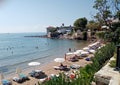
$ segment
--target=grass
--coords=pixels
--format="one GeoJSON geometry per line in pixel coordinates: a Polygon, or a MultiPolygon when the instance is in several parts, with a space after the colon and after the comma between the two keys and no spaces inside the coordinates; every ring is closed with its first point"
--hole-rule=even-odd
{"type": "Polygon", "coordinates": [[[110,63],[110,65],[109,66],[113,68],[116,67],[116,58],[117,54],[115,53],[113,57],[115,58],[115,60],[111,60],[110,63]]]}
{"type": "Polygon", "coordinates": [[[110,60],[110,65],[109,66],[114,68],[116,65],[116,60],[112,60],[111,62],[110,60]]]}

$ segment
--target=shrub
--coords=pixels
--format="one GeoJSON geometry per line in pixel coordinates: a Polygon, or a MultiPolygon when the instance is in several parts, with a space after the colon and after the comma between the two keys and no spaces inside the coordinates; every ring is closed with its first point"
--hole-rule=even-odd
{"type": "Polygon", "coordinates": [[[90,85],[93,80],[94,82],[94,76],[95,72],[96,72],[100,69],[101,69],[105,62],[110,59],[113,55],[115,50],[115,45],[112,43],[110,43],[108,44],[97,51],[94,56],[95,56],[92,60],[93,63],[87,65],[83,68],[80,69],[78,73],[78,78],[77,78],[73,80],[70,79],[63,74],[65,73],[60,74],[60,76],[55,80],[53,79],[48,81],[42,84],[45,85],[90,85]]]}

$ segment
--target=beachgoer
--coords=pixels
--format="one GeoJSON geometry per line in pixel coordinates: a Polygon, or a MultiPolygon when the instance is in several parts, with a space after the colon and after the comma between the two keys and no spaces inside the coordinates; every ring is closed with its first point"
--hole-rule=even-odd
{"type": "Polygon", "coordinates": [[[60,65],[61,66],[63,66],[62,62],[60,65]]]}
{"type": "Polygon", "coordinates": [[[74,49],[74,53],[76,51],[75,47],[74,49]]]}
{"type": "Polygon", "coordinates": [[[13,50],[11,53],[13,54],[13,50]]]}
{"type": "Polygon", "coordinates": [[[69,52],[71,52],[71,48],[69,48],[69,52]]]}
{"type": "Polygon", "coordinates": [[[64,59],[66,60],[66,53],[64,59]]]}

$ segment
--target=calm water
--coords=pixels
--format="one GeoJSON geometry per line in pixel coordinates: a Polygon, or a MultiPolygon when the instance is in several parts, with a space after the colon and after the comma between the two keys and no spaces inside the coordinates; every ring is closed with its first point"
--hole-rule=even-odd
{"type": "Polygon", "coordinates": [[[4,73],[5,74],[7,74],[15,71],[16,68],[19,67],[23,69],[30,67],[26,64],[32,61],[37,61],[43,64],[53,61],[54,58],[59,57],[63,57],[66,52],[68,52],[68,49],[71,48],[73,49],[71,50],[78,49],[79,49],[86,45],[87,45],[87,43],[82,41],[68,40],[63,40],[53,39],[41,38],[25,37],[23,36],[32,35],[40,35],[44,33],[15,33],[11,34],[0,34],[0,71],[4,73]]]}

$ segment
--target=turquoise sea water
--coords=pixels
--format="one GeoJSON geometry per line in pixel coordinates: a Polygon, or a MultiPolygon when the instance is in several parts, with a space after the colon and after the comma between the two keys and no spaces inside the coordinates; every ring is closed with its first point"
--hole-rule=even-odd
{"type": "Polygon", "coordinates": [[[26,36],[37,35],[41,35],[45,33],[13,33],[7,34],[9,33],[3,33],[5,34],[0,34],[0,72],[4,72],[2,73],[7,74],[15,71],[16,68],[19,67],[23,69],[28,68],[30,67],[27,64],[32,61],[37,61],[41,63],[41,64],[45,64],[49,62],[53,61],[54,58],[59,57],[63,57],[66,52],[68,52],[68,49],[71,48],[72,48],[72,50],[76,49],[80,49],[81,48],[87,44],[89,44],[88,43],[81,41],[70,40],[54,39],[43,38],[33,37],[23,37],[26,36]]]}

